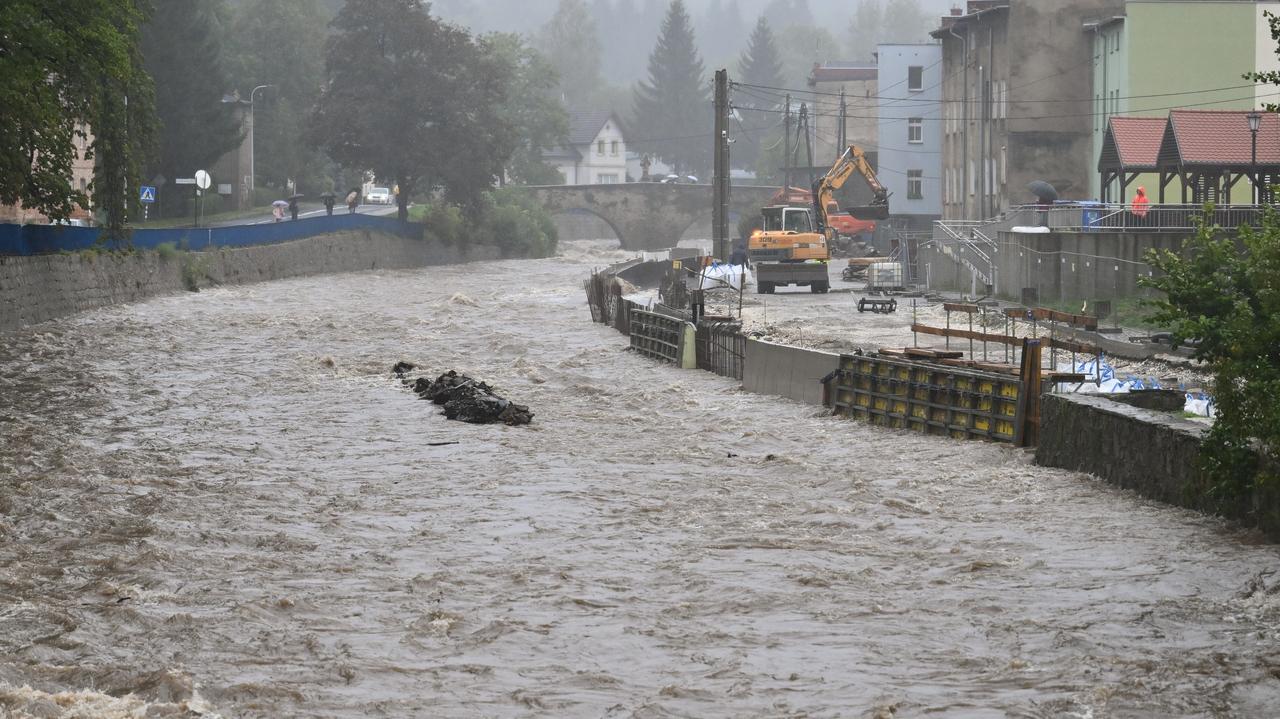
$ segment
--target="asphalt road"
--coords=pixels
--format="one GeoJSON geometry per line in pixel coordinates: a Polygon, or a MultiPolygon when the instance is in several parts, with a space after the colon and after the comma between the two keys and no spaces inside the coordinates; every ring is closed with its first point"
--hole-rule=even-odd
{"type": "MultiPolygon", "coordinates": [[[[217,227],[257,224],[267,224],[275,221],[273,215],[268,210],[265,214],[212,223],[208,226],[217,227]]],[[[357,209],[358,213],[380,216],[391,215],[396,212],[396,205],[372,205],[364,204],[357,209]]],[[[322,203],[305,203],[300,203],[299,219],[324,215],[326,211],[322,203]]],[[[345,205],[336,205],[333,213],[346,212],[345,205]]],[[[289,213],[286,209],[284,221],[290,221],[289,213]]]]}

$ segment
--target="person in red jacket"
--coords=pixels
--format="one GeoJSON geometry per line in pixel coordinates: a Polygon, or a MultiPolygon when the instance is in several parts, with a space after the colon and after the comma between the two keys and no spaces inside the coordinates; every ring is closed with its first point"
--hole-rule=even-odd
{"type": "Polygon", "coordinates": [[[1131,212],[1135,218],[1141,220],[1145,219],[1149,211],[1149,200],[1146,195],[1144,187],[1140,186],[1136,189],[1136,194],[1132,202],[1131,208],[1131,212]]]}

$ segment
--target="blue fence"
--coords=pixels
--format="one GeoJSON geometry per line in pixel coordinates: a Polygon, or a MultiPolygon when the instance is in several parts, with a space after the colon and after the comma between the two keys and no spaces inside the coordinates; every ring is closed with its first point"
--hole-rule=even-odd
{"type": "MultiPolygon", "coordinates": [[[[171,243],[180,249],[205,250],[220,247],[241,247],[276,243],[307,238],[326,233],[350,230],[373,230],[418,240],[423,237],[422,225],[402,222],[395,218],[346,213],[291,221],[208,228],[138,229],[132,233],[132,247],[140,249],[152,249],[164,243],[171,243]]],[[[102,229],[54,225],[26,225],[0,224],[0,255],[35,255],[87,249],[98,245],[102,229]]],[[[108,241],[104,246],[113,247],[108,241]]]]}

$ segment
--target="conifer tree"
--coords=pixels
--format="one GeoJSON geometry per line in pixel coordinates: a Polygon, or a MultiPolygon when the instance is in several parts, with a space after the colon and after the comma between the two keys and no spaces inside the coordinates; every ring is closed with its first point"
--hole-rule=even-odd
{"type": "MultiPolygon", "coordinates": [[[[741,112],[741,124],[738,128],[739,140],[734,145],[731,152],[731,162],[736,167],[755,167],[762,142],[772,144],[776,138],[766,136],[767,130],[777,124],[774,110],[781,107],[781,103],[765,98],[772,97],[772,91],[762,91],[758,89],[734,95],[733,103],[741,112]]],[[[766,18],[761,15],[750,37],[748,45],[739,60],[737,81],[747,84],[772,88],[782,87],[782,64],[773,35],[766,18]]]]}
{"type": "Polygon", "coordinates": [[[557,72],[560,79],[560,93],[566,106],[572,110],[586,110],[596,98],[602,84],[600,73],[601,61],[601,45],[596,25],[589,10],[582,0],[560,0],[556,12],[540,31],[535,46],[557,72]]]}
{"type": "Polygon", "coordinates": [[[669,164],[680,174],[689,173],[704,175],[709,166],[713,140],[711,136],[713,113],[710,101],[710,85],[701,59],[697,51],[688,13],[682,0],[672,0],[648,64],[648,81],[637,84],[635,94],[635,143],[669,164]]]}

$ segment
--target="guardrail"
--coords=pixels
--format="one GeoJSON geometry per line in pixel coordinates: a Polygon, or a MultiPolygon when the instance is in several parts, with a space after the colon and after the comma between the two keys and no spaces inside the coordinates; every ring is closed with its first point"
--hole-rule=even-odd
{"type": "MultiPolygon", "coordinates": [[[[199,251],[221,247],[244,247],[298,240],[332,232],[355,230],[373,230],[419,240],[423,235],[422,224],[400,222],[397,218],[345,213],[290,221],[207,228],[134,229],[128,245],[138,249],[153,249],[168,242],[179,248],[199,251]]],[[[101,227],[74,227],[58,225],[28,225],[0,224],[0,255],[26,256],[83,250],[102,246],[103,236],[101,227]]]]}

